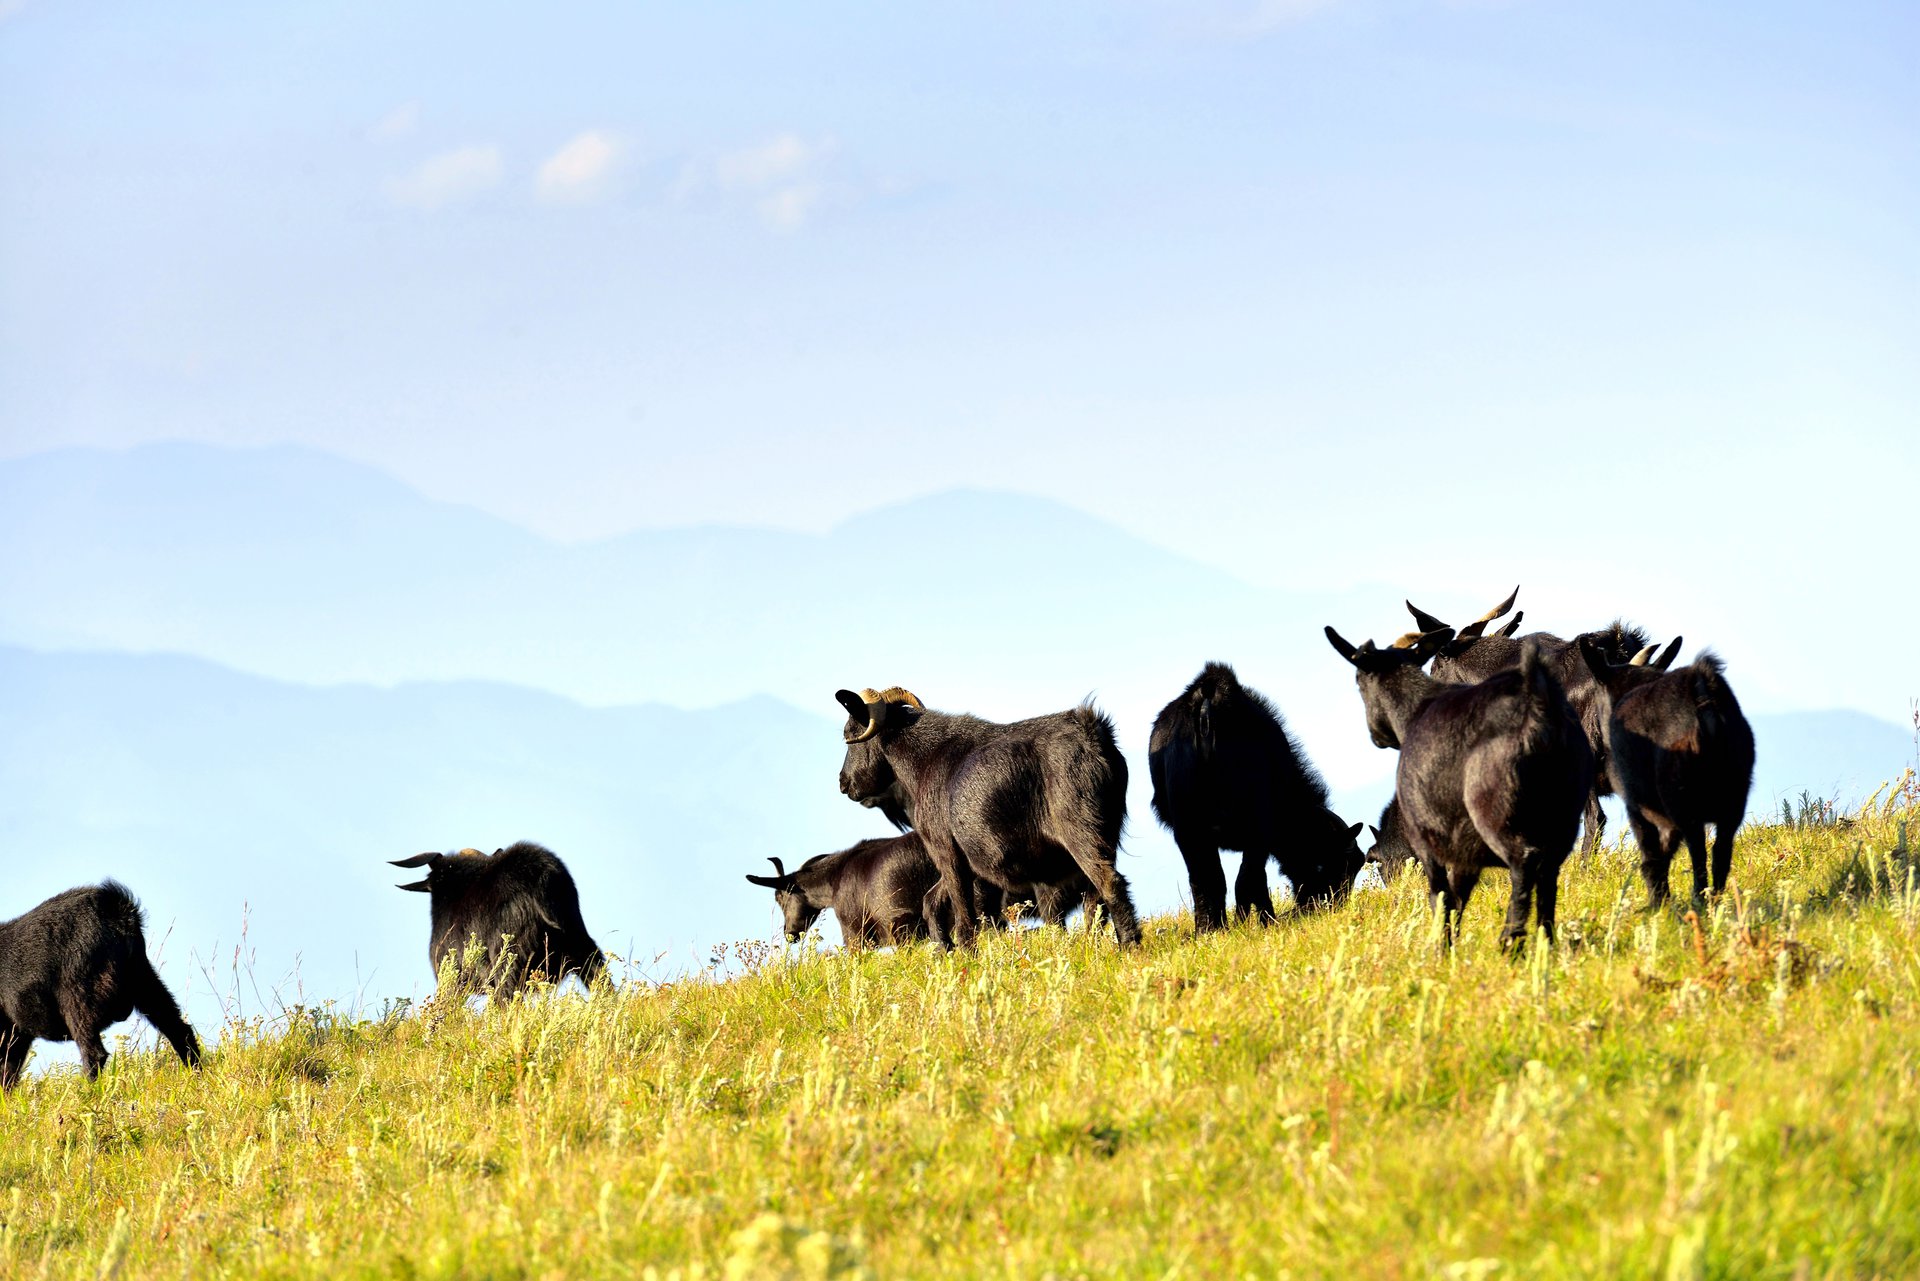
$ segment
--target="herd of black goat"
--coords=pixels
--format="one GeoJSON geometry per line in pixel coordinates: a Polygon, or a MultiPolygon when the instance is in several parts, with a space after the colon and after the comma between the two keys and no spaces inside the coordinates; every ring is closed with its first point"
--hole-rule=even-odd
{"type": "MultiPolygon", "coordinates": [[[[1270,702],[1213,662],[1156,716],[1148,749],[1155,815],[1172,832],[1188,870],[1196,929],[1219,929],[1227,922],[1222,850],[1243,855],[1233,888],[1237,914],[1273,920],[1268,860],[1291,882],[1297,911],[1319,910],[1342,901],[1369,860],[1390,880],[1410,862],[1423,869],[1448,941],[1484,869],[1504,866],[1511,886],[1501,945],[1521,945],[1532,917],[1552,940],[1559,873],[1585,820],[1589,853],[1601,842],[1603,795],[1622,797],[1652,906],[1666,902],[1671,859],[1687,844],[1695,897],[1723,892],[1752,779],[1755,742],[1714,653],[1674,670],[1679,637],[1660,649],[1623,622],[1565,639],[1546,633],[1516,634],[1521,616],[1489,633],[1513,607],[1516,593],[1459,630],[1407,603],[1420,628],[1383,647],[1351,644],[1329,626],[1327,640],[1353,668],[1374,744],[1399,751],[1395,793],[1363,855],[1359,833],[1329,808],[1327,788],[1270,702]]],[[[831,908],[850,948],[931,938],[946,948],[971,944],[979,928],[1025,913],[1061,925],[1075,907],[1104,914],[1124,947],[1141,936],[1126,880],[1116,868],[1129,775],[1109,718],[1087,705],[1009,724],[931,710],[907,689],[837,691],[847,716],[840,791],[891,819],[900,835],[872,840],[749,880],[774,891],[791,941],[831,908]]],[[[0,1087],[14,1088],[35,1039],[76,1041],[89,1077],[106,1063],[102,1031],[138,1009],[190,1066],[199,1063],[200,1044],[147,957],[139,905],[112,881],[63,892],[0,927],[0,1087]]],[[[558,857],[524,841],[489,855],[470,849],[396,860],[426,876],[401,888],[430,895],[432,965],[453,964],[474,987],[510,997],[533,978],[594,980],[606,962],[584,923],[574,882],[558,857]]]]}

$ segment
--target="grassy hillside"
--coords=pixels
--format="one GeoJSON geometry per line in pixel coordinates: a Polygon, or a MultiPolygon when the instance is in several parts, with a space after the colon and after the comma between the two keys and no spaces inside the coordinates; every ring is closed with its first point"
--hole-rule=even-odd
{"type": "Polygon", "coordinates": [[[1458,950],[1442,956],[1414,877],[1319,917],[1194,942],[1183,919],[1155,920],[1139,954],[1118,955],[1108,933],[1036,931],[986,939],[976,953],[797,956],[741,945],[745,977],[526,1002],[487,1013],[436,1007],[358,1023],[310,1013],[230,1032],[199,1076],[152,1052],[122,1053],[98,1087],[62,1068],[0,1104],[0,1276],[831,1277],[1295,1276],[1896,1277],[1920,1271],[1920,868],[1895,850],[1897,821],[1920,824],[1912,799],[1842,827],[1754,829],[1740,842],[1733,894],[1692,930],[1679,914],[1649,915],[1625,850],[1567,870],[1560,947],[1509,961],[1494,950],[1504,878],[1485,881],[1458,950]]]}

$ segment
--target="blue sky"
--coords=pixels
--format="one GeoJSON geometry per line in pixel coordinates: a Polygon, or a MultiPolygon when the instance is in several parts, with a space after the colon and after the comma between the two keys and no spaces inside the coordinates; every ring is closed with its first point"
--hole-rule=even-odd
{"type": "Polygon", "coordinates": [[[337,4],[167,7],[57,0],[0,1],[0,451],[166,439],[304,443],[382,466],[418,487],[571,540],[642,527],[724,522],[816,529],[890,499],[968,485],[1046,494],[1265,585],[1407,582],[1467,602],[1521,581],[1585,614],[1686,609],[1720,641],[1845,618],[1851,641],[1892,642],[1920,620],[1889,568],[1911,564],[1920,388],[1920,92],[1911,73],[1920,15],[1900,4],[1742,5],[1355,0],[940,6],[337,4]]]}

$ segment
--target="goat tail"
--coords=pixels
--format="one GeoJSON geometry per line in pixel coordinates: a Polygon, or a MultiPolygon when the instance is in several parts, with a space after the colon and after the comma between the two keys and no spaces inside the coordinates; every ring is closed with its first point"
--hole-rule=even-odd
{"type": "Polygon", "coordinates": [[[99,907],[104,920],[119,932],[143,939],[145,921],[142,907],[129,889],[118,881],[107,879],[99,884],[99,907]]]}
{"type": "Polygon", "coordinates": [[[1726,736],[1734,721],[1744,725],[1744,718],[1731,689],[1724,677],[1724,662],[1713,650],[1702,650],[1688,669],[1688,681],[1703,739],[1714,739],[1726,736]]]}
{"type": "Polygon", "coordinates": [[[1520,732],[1524,740],[1532,741],[1549,732],[1556,721],[1556,714],[1565,709],[1565,694],[1550,668],[1541,661],[1538,642],[1530,638],[1522,642],[1518,672],[1520,680],[1521,706],[1520,732]]]}

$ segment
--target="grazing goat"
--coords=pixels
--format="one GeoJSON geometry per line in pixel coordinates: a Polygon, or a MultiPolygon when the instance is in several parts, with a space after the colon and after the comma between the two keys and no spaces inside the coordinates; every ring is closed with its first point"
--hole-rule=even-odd
{"type": "Polygon", "coordinates": [[[557,984],[573,971],[589,986],[605,967],[605,958],[584,924],[574,881],[559,858],[539,844],[523,841],[489,855],[470,848],[449,854],[430,852],[391,862],[399,868],[427,867],[426,878],[397,888],[430,894],[432,920],[429,955],[437,974],[450,956],[458,968],[470,941],[478,944],[484,956],[478,968],[463,977],[478,987],[491,986],[495,997],[512,997],[535,975],[557,984]]]}
{"type": "MultiPolygon", "coordinates": [[[[1754,736],[1724,675],[1723,662],[1711,651],[1703,651],[1689,666],[1671,672],[1651,663],[1616,664],[1602,647],[1582,640],[1579,651],[1596,678],[1611,767],[1641,854],[1641,872],[1649,892],[1650,909],[1669,899],[1669,867],[1681,841],[1685,840],[1691,860],[1693,897],[1725,892],[1736,832],[1744,819],[1755,760],[1754,736]],[[1714,826],[1710,875],[1705,829],[1714,826]]],[[[1663,655],[1670,662],[1677,640],[1663,655]]]]}
{"type": "Polygon", "coordinates": [[[1377,867],[1383,883],[1391,884],[1408,863],[1415,861],[1414,850],[1406,835],[1397,796],[1383,808],[1378,826],[1371,826],[1374,844],[1366,856],[1367,861],[1377,867]]]}
{"type": "Polygon", "coordinates": [[[1409,646],[1377,649],[1371,641],[1355,648],[1329,626],[1325,632],[1334,649],[1354,666],[1371,736],[1378,747],[1400,749],[1395,788],[1405,833],[1445,910],[1443,925],[1447,941],[1484,868],[1504,864],[1511,877],[1511,892],[1501,939],[1504,948],[1524,941],[1531,908],[1550,941],[1553,936],[1559,870],[1575,841],[1583,800],[1592,786],[1593,756],[1574,712],[1535,643],[1524,646],[1519,666],[1473,685],[1447,685],[1419,669],[1452,635],[1450,628],[1428,633],[1409,646]]]}
{"type": "Polygon", "coordinates": [[[88,1078],[96,1078],[109,1058],[101,1033],[138,1010],[166,1040],[186,1065],[199,1067],[201,1045],[147,956],[141,908],[125,887],[110,880],[60,893],[11,921],[0,922],[0,1087],[10,1091],[18,1081],[35,1039],[76,1042],[88,1078]]]}
{"type": "Polygon", "coordinates": [[[1325,783],[1290,736],[1278,711],[1259,693],[1242,685],[1230,665],[1209,662],[1187,688],[1158,713],[1148,746],[1154,812],[1173,833],[1188,871],[1196,930],[1208,931],[1225,925],[1226,886],[1220,855],[1223,849],[1243,853],[1235,885],[1236,916],[1243,918],[1255,911],[1263,922],[1275,919],[1265,869],[1270,857],[1293,885],[1296,903],[1303,908],[1321,907],[1345,897],[1364,861],[1355,841],[1362,825],[1347,826],[1329,807],[1325,783]]]}
{"type": "Polygon", "coordinates": [[[928,936],[924,915],[924,898],[938,881],[938,874],[917,832],[898,836],[863,840],[845,850],[813,857],[788,874],[779,858],[771,858],[775,876],[746,875],[748,882],[773,889],[783,916],[784,933],[789,942],[799,942],[825,909],[834,911],[846,946],[851,949],[898,944],[928,936]]]}
{"type": "Polygon", "coordinates": [[[839,780],[843,794],[863,803],[889,794],[896,782],[904,788],[909,812],[940,875],[926,900],[929,931],[943,947],[973,942],[981,906],[976,883],[982,880],[1012,895],[1037,887],[1090,887],[1124,947],[1139,943],[1140,931],[1125,879],[1114,865],[1124,820],[1127,769],[1107,717],[1088,706],[1008,724],[928,710],[908,690],[836,691],[848,718],[842,735],[847,748],[839,780]]]}

